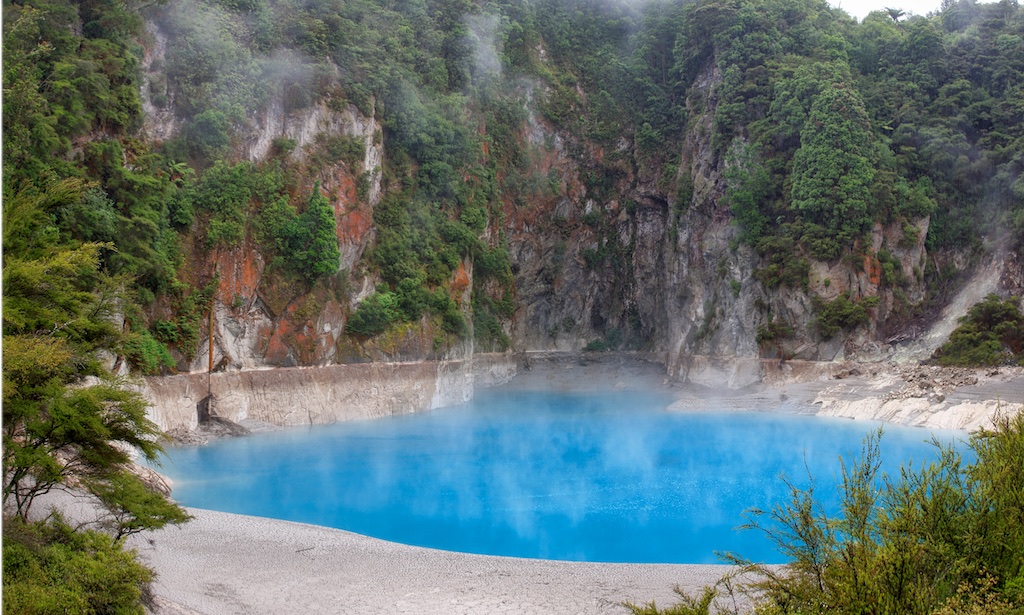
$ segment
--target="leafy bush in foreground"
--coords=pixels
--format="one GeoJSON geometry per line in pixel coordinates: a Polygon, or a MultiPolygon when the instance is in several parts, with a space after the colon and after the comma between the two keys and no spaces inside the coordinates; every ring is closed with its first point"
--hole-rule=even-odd
{"type": "Polygon", "coordinates": [[[125,615],[144,613],[143,601],[154,574],[136,560],[134,551],[123,551],[121,542],[102,532],[75,530],[58,517],[54,521],[26,524],[18,517],[5,517],[3,524],[3,613],[12,614],[107,613],[125,615]]]}
{"type": "MultiPolygon", "coordinates": [[[[787,482],[791,498],[770,511],[751,510],[748,528],[763,531],[790,561],[785,567],[760,565],[729,553],[725,559],[741,567],[741,591],[750,592],[757,602],[756,613],[767,615],[832,613],[837,614],[922,614],[984,613],[992,615],[1024,613],[1024,408],[1013,416],[998,417],[992,430],[983,429],[971,435],[969,445],[977,460],[966,464],[955,450],[938,444],[939,460],[917,471],[904,467],[898,476],[878,476],[880,430],[866,437],[861,458],[842,470],[841,509],[837,515],[826,514],[812,487],[802,490],[787,482]]],[[[629,605],[635,614],[655,614],[733,612],[715,606],[707,588],[700,601],[685,595],[683,604],[661,611],[652,604],[641,607],[629,605]]]]}

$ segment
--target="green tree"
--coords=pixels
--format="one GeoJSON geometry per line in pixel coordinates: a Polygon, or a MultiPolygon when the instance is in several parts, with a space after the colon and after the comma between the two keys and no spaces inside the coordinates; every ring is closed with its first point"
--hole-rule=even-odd
{"type": "Polygon", "coordinates": [[[1010,364],[1024,362],[1024,319],[1014,297],[1003,300],[997,295],[992,294],[970,308],[950,337],[934,354],[935,361],[941,365],[954,365],[973,366],[1010,364]]]}
{"type": "Polygon", "coordinates": [[[769,175],[750,146],[734,148],[725,174],[727,185],[725,197],[735,220],[741,229],[740,240],[750,244],[757,242],[768,228],[768,217],[762,212],[770,193],[771,183],[769,175]]]}
{"type": "MultiPolygon", "coordinates": [[[[60,245],[54,232],[52,208],[81,198],[81,183],[65,181],[41,192],[22,192],[4,198],[3,310],[3,503],[26,521],[36,498],[59,486],[80,483],[95,494],[131,479],[123,471],[131,463],[133,450],[152,462],[160,451],[158,428],[146,418],[146,403],[142,396],[114,379],[99,362],[95,352],[117,347],[119,332],[111,317],[120,302],[105,289],[111,282],[99,272],[99,244],[60,245]]],[[[108,497],[102,503],[117,503],[108,497]]]]}
{"type": "MultiPolygon", "coordinates": [[[[52,114],[47,100],[41,91],[42,65],[54,50],[41,32],[45,16],[44,11],[28,6],[17,10],[4,6],[3,27],[3,150],[5,171],[9,169],[20,178],[34,177],[47,168],[49,159],[66,148],[68,142],[58,134],[58,118],[52,114]]],[[[13,180],[9,174],[5,173],[5,186],[13,180]]]]}
{"type": "Polygon", "coordinates": [[[317,184],[307,202],[305,211],[298,217],[297,226],[292,240],[295,266],[305,277],[309,283],[337,272],[340,266],[340,255],[334,210],[330,202],[321,192],[319,184],[317,184]]]}
{"type": "Polygon", "coordinates": [[[823,226],[835,240],[814,249],[814,255],[827,261],[837,258],[843,248],[848,248],[871,227],[871,188],[874,177],[872,158],[873,144],[866,112],[856,92],[846,84],[836,83],[815,96],[808,118],[801,132],[801,144],[793,156],[792,189],[792,206],[807,220],[823,226]]]}
{"type": "Polygon", "coordinates": [[[399,312],[398,299],[394,293],[386,292],[375,292],[360,303],[356,311],[348,320],[346,324],[346,331],[351,334],[366,337],[371,337],[384,332],[391,323],[399,319],[399,312]]]}
{"type": "Polygon", "coordinates": [[[879,300],[877,296],[864,297],[859,300],[851,300],[848,292],[840,295],[829,303],[815,296],[813,303],[817,312],[815,323],[819,331],[824,338],[830,338],[843,329],[850,329],[867,323],[869,319],[867,308],[876,306],[879,300]]]}
{"type": "Polygon", "coordinates": [[[181,524],[192,518],[188,513],[158,492],[147,486],[135,475],[121,470],[103,480],[90,485],[90,489],[109,513],[109,518],[104,520],[102,524],[110,526],[115,540],[144,531],[158,529],[169,524],[181,524]]]}
{"type": "Polygon", "coordinates": [[[255,196],[255,179],[256,171],[252,164],[245,162],[233,165],[219,160],[203,173],[202,177],[196,186],[193,200],[198,211],[208,212],[206,242],[208,247],[220,246],[231,247],[238,245],[245,236],[246,214],[255,196]]]}

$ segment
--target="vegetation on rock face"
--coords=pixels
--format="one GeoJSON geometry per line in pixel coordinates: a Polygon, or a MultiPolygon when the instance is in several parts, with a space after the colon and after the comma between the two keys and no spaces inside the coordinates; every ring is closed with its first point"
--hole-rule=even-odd
{"type": "MultiPolygon", "coordinates": [[[[125,390],[103,363],[109,352],[145,374],[169,372],[193,357],[218,287],[214,258],[250,248],[264,257],[266,275],[299,296],[264,302],[279,307],[330,287],[344,306],[337,217],[342,209],[338,175],[352,180],[356,204],[368,205],[371,174],[383,190],[372,211],[373,241],[352,272],[377,286],[347,317],[345,333],[361,340],[426,319],[447,343],[472,333],[479,348],[505,350],[517,298],[504,214],[530,212],[537,202],[594,201],[583,219],[521,217],[530,231],[559,237],[547,281],[553,294],[561,263],[577,257],[593,280],[613,280],[608,299],[617,314],[593,319],[594,349],[643,346],[657,337],[638,305],[631,234],[645,209],[660,212],[671,254],[690,218],[732,218],[754,261],[753,281],[732,286],[733,294],[810,293],[812,265],[876,262],[880,280],[909,314],[942,293],[947,275],[932,257],[914,265],[931,296],[911,306],[893,245],[869,242],[879,228],[901,229],[900,245],[922,242],[933,253],[978,250],[986,233],[1019,249],[1024,225],[1024,12],[1015,2],[947,2],[937,15],[906,18],[879,10],[859,24],[821,0],[711,0],[636,4],[588,0],[489,3],[428,0],[398,5],[377,0],[175,0],[150,6],[103,0],[27,0],[3,5],[3,73],[4,501],[26,517],[36,495],[76,477],[111,511],[115,537],[182,519],[123,472],[122,442],[151,457],[158,450],[138,396],[125,390]],[[324,134],[304,146],[279,134],[264,161],[241,161],[260,120],[287,121],[314,111],[336,118],[352,109],[381,126],[371,144],[384,147],[382,169],[365,169],[371,135],[324,134]],[[172,121],[167,141],[150,142],[142,132],[144,99],[172,121]],[[565,254],[566,236],[589,232],[593,241],[577,254],[565,254]],[[690,142],[708,143],[707,160],[689,160],[690,142]]],[[[23,583],[20,595],[42,597],[36,581],[62,575],[66,547],[104,559],[111,548],[92,535],[68,535],[60,524],[39,528],[4,523],[22,533],[5,544],[5,583],[23,583]]],[[[991,298],[975,307],[935,360],[952,364],[1021,361],[1021,317],[1012,303],[991,298]]],[[[866,325],[877,298],[842,294],[830,303],[816,298],[816,333],[825,338],[866,325]]],[[[115,568],[136,581],[109,585],[118,596],[83,598],[75,588],[55,610],[124,600],[146,576],[127,566],[115,568]]],[[[1000,559],[981,548],[997,600],[1014,600],[1020,577],[1000,559]]],[[[809,323],[770,319],[757,330],[757,343],[777,346],[809,323]]],[[[865,542],[849,553],[853,564],[903,565],[865,542]]],[[[944,597],[968,608],[980,590],[955,598],[951,577],[940,584],[944,597]]],[[[588,315],[562,315],[553,327],[569,328],[588,315]]],[[[982,481],[950,465],[972,490],[982,481]]],[[[975,445],[1006,440],[1002,432],[975,445]]]]}
{"type": "MultiPolygon", "coordinates": [[[[1024,490],[1024,412],[997,418],[994,428],[973,433],[969,445],[975,459],[967,463],[952,449],[939,446],[939,460],[917,470],[905,467],[898,476],[879,476],[879,431],[866,437],[862,457],[843,469],[840,510],[834,514],[825,513],[811,486],[806,491],[790,486],[790,500],[769,511],[752,511],[748,528],[765,533],[791,563],[783,567],[758,565],[731,553],[727,560],[743,567],[747,581],[730,580],[733,587],[752,592],[759,614],[858,613],[942,614],[965,613],[1013,614],[1024,611],[1024,505],[1020,496],[1024,490]]],[[[735,613],[733,609],[718,608],[713,601],[715,589],[708,589],[700,601],[689,597],[679,606],[661,610],[652,604],[632,609],[636,614],[685,614],[735,613]]]]}
{"type": "Polygon", "coordinates": [[[818,312],[817,325],[820,332],[825,338],[831,338],[843,329],[849,329],[868,322],[868,314],[867,309],[877,305],[878,297],[866,297],[859,301],[851,301],[846,293],[829,302],[817,301],[818,312]]]}
{"type": "MultiPolygon", "coordinates": [[[[307,291],[333,275],[326,215],[313,244],[307,245],[312,187],[341,168],[357,179],[358,199],[368,198],[368,176],[380,172],[384,200],[373,213],[377,242],[352,271],[402,299],[394,324],[437,317],[447,330],[469,332],[462,315],[470,315],[480,347],[504,348],[516,293],[501,211],[579,192],[596,204],[584,221],[597,237],[577,254],[598,279],[615,279],[615,316],[596,320],[599,336],[619,328],[628,347],[652,338],[651,314],[637,314],[628,226],[635,223],[638,192],[668,206],[666,239],[676,238],[693,202],[708,198],[694,161],[682,156],[687,138],[708,140],[711,159],[698,163],[725,178],[723,204],[738,226],[739,239],[757,252],[756,278],[766,296],[783,286],[807,293],[812,261],[883,257],[868,239],[879,228],[924,230],[929,251],[977,249],[981,235],[1007,228],[1010,244],[1024,236],[1024,149],[1020,115],[1024,29],[1020,8],[1011,3],[952,2],[935,16],[896,19],[882,10],[857,23],[821,0],[753,0],[622,4],[591,1],[475,4],[431,1],[400,7],[376,1],[299,3],[291,0],[182,0],[146,8],[150,32],[132,4],[35,0],[4,6],[4,194],[71,177],[91,182],[86,198],[54,214],[56,232],[75,241],[110,243],[100,254],[102,270],[131,276],[135,358],[150,371],[166,370],[167,358],[153,344],[169,345],[178,360],[195,354],[194,313],[213,272],[191,266],[218,251],[238,249],[251,237],[276,276],[307,291]],[[384,160],[381,169],[361,169],[369,145],[359,135],[324,133],[305,146],[280,137],[262,163],[238,162],[255,133],[316,109],[336,114],[352,108],[380,123],[384,160]],[[161,144],[140,139],[143,99],[174,120],[172,136],[161,144]],[[542,166],[555,150],[574,164],[579,175],[542,166]],[[473,282],[466,306],[456,286],[470,262],[473,282]],[[606,220],[611,202],[629,198],[624,219],[606,220]],[[159,322],[177,323],[183,333],[174,341],[156,329],[159,322]],[[142,80],[142,40],[153,57],[142,80]]],[[[902,315],[924,310],[933,296],[912,304],[908,275],[886,278],[902,315]]],[[[945,275],[927,258],[919,276],[934,281],[945,275]]],[[[570,233],[574,223],[560,218],[542,232],[570,233]]],[[[339,196],[324,191],[340,214],[339,196]]]]}

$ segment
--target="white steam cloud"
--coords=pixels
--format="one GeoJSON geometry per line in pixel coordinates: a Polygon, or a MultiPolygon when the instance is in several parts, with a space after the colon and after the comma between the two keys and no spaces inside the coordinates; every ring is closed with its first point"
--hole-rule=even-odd
{"type": "Polygon", "coordinates": [[[464,21],[470,32],[468,38],[474,52],[474,67],[476,75],[488,79],[500,79],[502,75],[502,66],[500,54],[502,42],[499,38],[502,29],[500,18],[494,14],[466,15],[464,21]]]}

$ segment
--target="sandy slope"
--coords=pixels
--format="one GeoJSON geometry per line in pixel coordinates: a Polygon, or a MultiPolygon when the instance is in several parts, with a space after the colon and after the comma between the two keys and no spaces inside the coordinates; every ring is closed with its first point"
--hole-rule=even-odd
{"type": "Polygon", "coordinates": [[[157,614],[304,614],[323,613],[356,614],[403,613],[427,615],[516,613],[521,614],[578,614],[629,613],[622,601],[674,603],[673,585],[694,592],[716,581],[729,569],[725,566],[687,565],[592,564],[471,555],[406,546],[329,528],[210,511],[189,509],[196,518],[184,526],[133,537],[131,544],[156,572],[157,614]]]}

